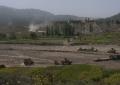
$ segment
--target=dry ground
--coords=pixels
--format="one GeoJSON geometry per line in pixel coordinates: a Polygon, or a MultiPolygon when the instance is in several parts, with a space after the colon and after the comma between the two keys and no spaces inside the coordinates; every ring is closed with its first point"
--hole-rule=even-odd
{"type": "Polygon", "coordinates": [[[108,58],[109,56],[109,55],[105,53],[111,48],[114,48],[118,51],[116,52],[120,52],[120,46],[112,45],[89,45],[73,46],[42,46],[36,45],[14,44],[0,44],[0,64],[4,64],[9,67],[25,66],[23,64],[23,60],[26,58],[32,58],[35,63],[34,67],[35,66],[43,66],[54,65],[54,60],[59,60],[59,61],[64,59],[65,57],[73,61],[74,64],[95,64],[99,65],[103,67],[109,68],[120,69],[120,61],[109,61],[99,62],[95,62],[92,60],[99,58],[108,58]],[[98,49],[100,51],[96,53],[91,53],[77,52],[77,51],[80,47],[85,48],[89,48],[94,47],[98,49]],[[53,52],[53,50],[55,50],[58,52],[53,52]],[[63,52],[64,50],[66,52],[63,52]],[[47,51],[50,50],[52,51],[47,51]],[[62,52],[60,52],[61,50],[62,52]]]}

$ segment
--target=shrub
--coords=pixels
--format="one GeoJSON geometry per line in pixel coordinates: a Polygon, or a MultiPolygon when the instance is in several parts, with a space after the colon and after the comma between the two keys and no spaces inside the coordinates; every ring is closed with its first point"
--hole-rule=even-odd
{"type": "Polygon", "coordinates": [[[105,78],[104,83],[105,81],[105,85],[120,85],[120,73],[115,73],[117,74],[114,74],[107,78],[105,78]]]}

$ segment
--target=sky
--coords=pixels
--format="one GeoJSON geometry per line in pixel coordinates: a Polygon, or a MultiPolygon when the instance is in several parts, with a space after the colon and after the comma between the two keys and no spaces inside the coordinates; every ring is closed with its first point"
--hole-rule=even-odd
{"type": "Polygon", "coordinates": [[[0,5],[5,6],[21,9],[24,9],[31,8],[43,10],[56,14],[57,14],[74,15],[82,17],[87,17],[102,18],[111,16],[115,14],[120,13],[120,0],[0,0],[0,5]]]}

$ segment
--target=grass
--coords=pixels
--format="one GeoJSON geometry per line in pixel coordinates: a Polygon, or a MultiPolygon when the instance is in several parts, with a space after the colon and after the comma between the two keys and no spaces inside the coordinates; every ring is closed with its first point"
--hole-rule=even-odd
{"type": "MultiPolygon", "coordinates": [[[[76,45],[87,44],[118,44],[119,46],[120,40],[120,32],[108,32],[110,33],[95,34],[86,35],[82,35],[72,41],[72,45],[76,45]]],[[[67,38],[63,37],[55,36],[57,37],[53,36],[55,37],[42,37],[35,39],[31,39],[27,38],[29,39],[24,39],[20,38],[19,40],[19,38],[15,39],[11,40],[13,39],[0,40],[0,43],[3,44],[3,43],[10,44],[29,44],[44,45],[65,45],[65,42],[71,37],[65,37],[67,38]]]]}
{"type": "Polygon", "coordinates": [[[54,39],[48,38],[42,38],[38,39],[34,39],[36,40],[30,39],[22,39],[10,40],[6,40],[2,41],[4,40],[0,41],[1,44],[30,44],[43,45],[63,45],[64,39],[58,39],[52,38],[54,39]]]}
{"type": "Polygon", "coordinates": [[[93,44],[119,44],[120,42],[120,32],[110,32],[108,33],[96,34],[86,35],[82,36],[75,40],[76,43],[80,43],[93,44]]]}

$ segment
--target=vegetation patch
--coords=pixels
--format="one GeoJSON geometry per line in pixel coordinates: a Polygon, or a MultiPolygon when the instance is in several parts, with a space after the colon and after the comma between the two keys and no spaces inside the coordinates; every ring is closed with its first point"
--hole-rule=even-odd
{"type": "Polygon", "coordinates": [[[118,70],[112,70],[108,69],[106,70],[100,67],[93,65],[71,65],[67,66],[68,65],[64,66],[58,66],[43,68],[38,67],[36,68],[1,68],[0,71],[0,84],[3,85],[119,85],[120,83],[120,71],[118,70]]]}

